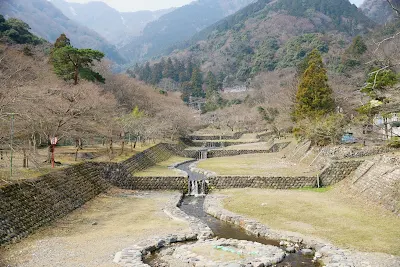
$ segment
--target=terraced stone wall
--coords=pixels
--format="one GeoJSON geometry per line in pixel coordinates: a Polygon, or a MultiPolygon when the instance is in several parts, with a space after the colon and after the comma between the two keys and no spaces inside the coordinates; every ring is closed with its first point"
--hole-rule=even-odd
{"type": "Polygon", "coordinates": [[[0,188],[0,245],[16,242],[43,226],[70,213],[101,193],[107,191],[112,185],[122,188],[140,190],[173,190],[186,191],[188,186],[187,177],[148,177],[144,178],[134,177],[131,174],[149,167],[174,155],[184,155],[183,146],[168,144],[159,144],[133,157],[122,163],[86,163],[77,165],[27,181],[7,185],[0,188]]]}
{"type": "Polygon", "coordinates": [[[208,158],[222,157],[233,156],[249,154],[263,154],[270,153],[270,151],[268,150],[213,150],[208,152],[208,158]]]}
{"type": "Polygon", "coordinates": [[[193,140],[234,140],[239,139],[243,135],[250,132],[245,131],[247,132],[237,132],[231,135],[192,135],[189,137],[193,140]]]}
{"type": "Polygon", "coordinates": [[[372,159],[367,160],[360,165],[348,181],[348,186],[351,192],[377,204],[380,205],[394,213],[400,216],[400,163],[398,157],[385,156],[381,157],[378,156],[372,159]]]}
{"type": "Polygon", "coordinates": [[[282,189],[292,189],[308,187],[315,187],[317,183],[316,177],[272,177],[250,176],[218,176],[214,177],[209,177],[209,189],[219,189],[242,188],[259,188],[282,189]]]}
{"type": "Polygon", "coordinates": [[[119,188],[131,190],[147,190],[151,191],[164,190],[176,190],[182,192],[187,193],[188,187],[188,177],[181,176],[179,177],[136,177],[128,176],[130,177],[125,177],[119,180],[121,181],[117,185],[119,188]]]}
{"type": "Polygon", "coordinates": [[[330,165],[323,170],[320,176],[320,181],[322,186],[328,186],[333,185],[341,181],[347,177],[351,174],[361,165],[363,161],[353,160],[351,161],[339,161],[331,162],[330,165]]]}
{"type": "Polygon", "coordinates": [[[40,227],[66,215],[72,211],[78,208],[101,193],[106,191],[110,186],[108,182],[104,179],[104,169],[108,166],[105,164],[100,164],[86,163],[45,175],[35,180],[11,184],[0,188],[0,245],[16,242],[25,237],[40,227]]]}

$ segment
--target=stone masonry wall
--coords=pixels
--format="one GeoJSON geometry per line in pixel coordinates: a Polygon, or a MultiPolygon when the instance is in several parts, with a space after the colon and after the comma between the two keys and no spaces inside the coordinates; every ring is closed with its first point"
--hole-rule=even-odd
{"type": "Polygon", "coordinates": [[[231,135],[192,135],[189,137],[193,140],[234,140],[238,139],[244,134],[249,133],[247,132],[237,132],[231,135]]]}
{"type": "Polygon", "coordinates": [[[240,155],[249,154],[261,154],[270,153],[270,151],[268,150],[213,150],[208,152],[208,158],[223,157],[240,155]]]}
{"type": "Polygon", "coordinates": [[[79,165],[56,172],[45,175],[33,181],[16,183],[0,188],[0,245],[15,242],[25,237],[40,227],[54,220],[62,217],[108,189],[109,185],[103,177],[104,164],[92,164],[88,163],[79,165]]]}
{"type": "Polygon", "coordinates": [[[132,157],[123,163],[86,163],[77,165],[45,175],[33,180],[10,184],[0,188],[0,245],[15,242],[25,237],[40,227],[66,215],[84,204],[109,188],[113,185],[122,188],[138,190],[178,190],[182,192],[187,191],[187,177],[133,177],[132,173],[150,167],[159,162],[167,159],[172,155],[182,153],[183,149],[180,145],[160,144],[132,157]]]}
{"type": "Polygon", "coordinates": [[[214,177],[209,177],[209,189],[218,189],[241,188],[260,188],[283,189],[291,189],[309,187],[316,187],[316,177],[271,177],[249,176],[218,176],[214,177]]]}
{"type": "Polygon", "coordinates": [[[341,181],[347,177],[357,169],[362,163],[362,161],[352,160],[354,161],[335,161],[330,163],[322,172],[320,176],[321,187],[322,186],[328,186],[333,185],[341,181]]]}
{"type": "Polygon", "coordinates": [[[400,216],[400,164],[392,164],[392,162],[387,162],[379,156],[371,160],[367,160],[360,165],[349,180],[346,186],[350,191],[382,206],[400,216]]]}
{"type": "Polygon", "coordinates": [[[380,154],[391,152],[395,151],[397,149],[387,147],[385,146],[374,146],[370,147],[368,146],[364,147],[350,146],[335,146],[333,147],[327,147],[322,150],[321,155],[321,156],[330,158],[336,160],[338,160],[348,158],[358,158],[370,156],[374,156],[380,154]]]}
{"type": "Polygon", "coordinates": [[[117,186],[120,188],[132,190],[176,190],[182,192],[187,193],[188,187],[188,177],[182,177],[184,176],[178,177],[135,177],[129,176],[131,177],[125,177],[120,179],[117,186]]]}

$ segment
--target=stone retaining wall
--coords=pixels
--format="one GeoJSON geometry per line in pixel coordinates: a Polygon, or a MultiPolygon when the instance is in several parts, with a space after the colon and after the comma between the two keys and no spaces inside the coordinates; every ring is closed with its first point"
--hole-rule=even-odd
{"type": "Polygon", "coordinates": [[[148,149],[142,152],[135,155],[122,163],[129,172],[132,173],[139,172],[155,165],[160,162],[164,161],[168,159],[174,155],[183,155],[183,151],[185,147],[181,145],[161,143],[148,149]]]}
{"type": "Polygon", "coordinates": [[[192,135],[189,137],[193,140],[235,140],[240,138],[243,134],[250,133],[247,131],[243,132],[237,132],[231,135],[192,135]]]}
{"type": "Polygon", "coordinates": [[[227,141],[219,141],[215,140],[217,141],[210,141],[206,142],[202,141],[193,141],[193,146],[196,147],[207,147],[207,143],[214,143],[215,145],[215,147],[227,147],[236,145],[240,145],[259,142],[258,140],[256,141],[251,142],[247,141],[233,141],[235,142],[227,141]]]}
{"type": "Polygon", "coordinates": [[[363,161],[360,161],[354,160],[352,161],[335,161],[330,163],[322,172],[320,176],[321,187],[322,186],[328,186],[333,185],[341,181],[347,177],[352,173],[361,165],[363,161]]]}
{"type": "MultiPolygon", "coordinates": [[[[391,163],[394,162],[385,156],[383,158],[379,156],[373,159],[367,160],[362,163],[345,186],[350,189],[351,192],[355,194],[363,197],[368,200],[380,205],[394,213],[400,216],[400,166],[391,163]]],[[[399,160],[398,156],[391,159],[395,161],[399,160]]]]}
{"type": "Polygon", "coordinates": [[[315,187],[317,182],[316,177],[271,177],[249,176],[217,176],[213,177],[209,177],[209,188],[214,189],[244,188],[260,188],[283,189],[292,189],[308,187],[315,187]]]}
{"type": "Polygon", "coordinates": [[[124,189],[143,190],[178,190],[184,193],[188,187],[188,177],[133,177],[132,173],[143,170],[169,158],[173,155],[182,154],[183,147],[179,145],[167,144],[160,144],[138,154],[122,163],[84,163],[45,175],[35,179],[7,185],[0,188],[0,245],[15,242],[25,237],[40,227],[66,215],[108,189],[113,185],[124,189]]]}
{"type": "Polygon", "coordinates": [[[127,177],[121,178],[117,184],[113,184],[116,186],[123,189],[136,190],[166,190],[176,190],[182,192],[187,193],[188,187],[188,177],[180,176],[182,177],[134,177],[130,176],[132,177],[127,177]]]}
{"type": "Polygon", "coordinates": [[[0,188],[0,245],[16,242],[25,237],[40,227],[66,215],[72,211],[78,208],[99,194],[106,191],[110,186],[104,178],[104,172],[105,164],[100,164],[86,163],[45,175],[35,180],[11,184],[0,188]]]}
{"type": "Polygon", "coordinates": [[[374,156],[380,154],[396,151],[396,149],[387,147],[385,146],[368,146],[364,147],[354,146],[336,146],[332,147],[327,147],[322,150],[321,155],[321,156],[330,158],[336,160],[338,160],[348,158],[358,158],[370,156],[374,156]]]}
{"type": "Polygon", "coordinates": [[[221,157],[234,156],[248,154],[263,154],[270,153],[270,150],[212,150],[207,153],[209,159],[210,158],[221,157]]]}

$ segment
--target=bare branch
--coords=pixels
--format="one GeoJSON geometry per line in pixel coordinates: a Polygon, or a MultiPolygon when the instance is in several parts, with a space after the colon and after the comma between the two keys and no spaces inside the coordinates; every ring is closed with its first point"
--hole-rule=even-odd
{"type": "Polygon", "coordinates": [[[391,2],[393,1],[387,0],[386,0],[394,11],[396,12],[397,16],[399,16],[400,18],[400,10],[394,6],[395,5],[391,2]]]}

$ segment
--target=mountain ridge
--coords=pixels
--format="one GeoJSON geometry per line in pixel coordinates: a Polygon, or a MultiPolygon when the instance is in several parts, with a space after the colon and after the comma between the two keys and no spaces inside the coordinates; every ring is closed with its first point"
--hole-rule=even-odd
{"type": "Polygon", "coordinates": [[[54,5],[68,18],[86,26],[95,31],[111,43],[119,46],[123,45],[129,41],[132,37],[140,35],[141,32],[148,23],[157,19],[163,15],[172,11],[176,8],[172,8],[155,11],[148,11],[146,10],[134,12],[121,12],[100,1],[96,1],[85,3],[81,3],[67,2],[63,0],[48,0],[54,5]]]}
{"type": "Polygon", "coordinates": [[[134,62],[160,55],[169,47],[174,44],[185,40],[192,37],[195,33],[216,22],[224,17],[233,13],[256,0],[198,0],[176,9],[173,11],[160,17],[159,19],[148,24],[143,31],[142,35],[133,39],[132,42],[121,48],[121,53],[134,62]]]}
{"type": "Polygon", "coordinates": [[[64,32],[70,39],[73,45],[79,48],[90,48],[99,50],[105,53],[107,57],[117,63],[122,64],[126,62],[124,58],[120,55],[115,46],[112,45],[108,42],[96,32],[69,19],[58,9],[50,2],[45,0],[32,0],[28,2],[21,0],[3,0],[0,4],[0,13],[6,17],[14,17],[20,19],[29,24],[33,33],[53,43],[64,32]]]}

